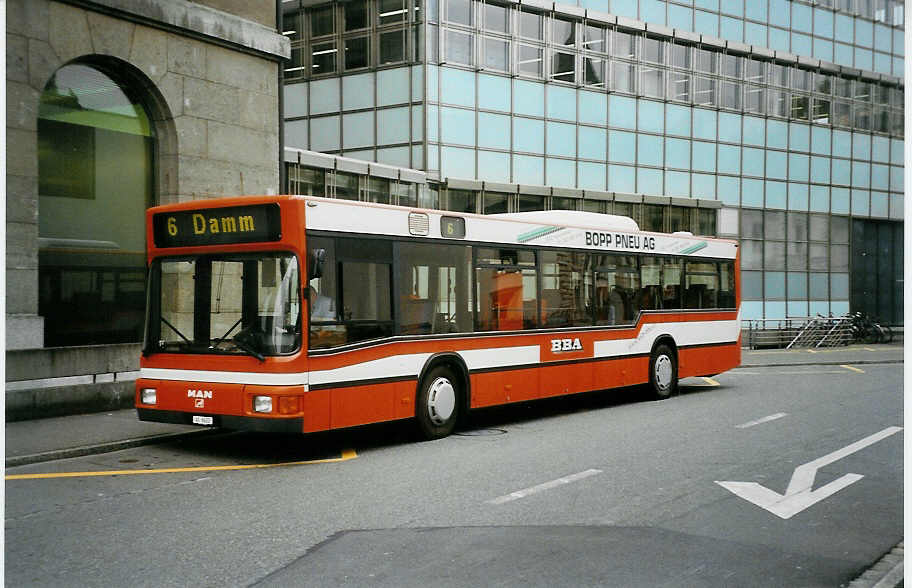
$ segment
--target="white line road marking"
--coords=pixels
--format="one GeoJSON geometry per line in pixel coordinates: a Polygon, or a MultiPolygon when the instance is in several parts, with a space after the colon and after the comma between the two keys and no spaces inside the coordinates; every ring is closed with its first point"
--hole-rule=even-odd
{"type": "Polygon", "coordinates": [[[560,478],[534,486],[513,492],[509,494],[487,501],[488,504],[497,505],[523,498],[540,492],[564,485],[595,475],[602,473],[602,470],[594,469],[590,469],[585,471],[560,478]]]}
{"type": "Polygon", "coordinates": [[[841,370],[816,370],[794,371],[777,371],[772,373],[764,372],[743,371],[740,369],[731,371],[732,375],[764,376],[769,376],[773,375],[777,376],[784,375],[810,375],[833,374],[838,374],[845,375],[845,372],[841,370]]]}
{"type": "Polygon", "coordinates": [[[865,373],[865,371],[861,369],[853,367],[849,365],[843,365],[845,364],[839,366],[843,368],[854,372],[855,372],[863,374],[865,373]]]}
{"type": "Polygon", "coordinates": [[[787,413],[778,413],[755,420],[747,422],[736,426],[736,428],[743,429],[749,428],[758,425],[768,422],[776,420],[781,418],[787,416],[787,413]]]}
{"type": "Polygon", "coordinates": [[[716,483],[742,498],[784,519],[788,519],[797,514],[863,478],[860,474],[847,474],[815,490],[812,490],[817,471],[821,468],[846,457],[886,438],[902,430],[902,427],[890,427],[843,448],[800,466],[795,469],[787,489],[783,495],[756,483],[716,481],[716,483]]]}

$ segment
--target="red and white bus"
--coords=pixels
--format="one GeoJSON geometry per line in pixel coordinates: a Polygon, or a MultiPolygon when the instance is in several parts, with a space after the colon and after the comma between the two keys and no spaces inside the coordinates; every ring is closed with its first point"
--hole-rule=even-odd
{"type": "Polygon", "coordinates": [[[631,218],[582,212],[548,211],[483,216],[301,196],[258,196],[190,202],[153,208],[147,212],[149,284],[147,326],[135,401],[140,419],[251,430],[311,432],[399,419],[415,419],[425,438],[445,437],[469,409],[645,383],[658,399],[675,394],[679,377],[715,375],[740,364],[739,270],[737,242],[686,234],[642,233],[631,218]]]}

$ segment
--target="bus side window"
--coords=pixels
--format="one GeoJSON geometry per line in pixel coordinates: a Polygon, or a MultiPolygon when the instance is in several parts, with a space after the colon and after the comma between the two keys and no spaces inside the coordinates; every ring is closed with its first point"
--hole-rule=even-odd
{"type": "Polygon", "coordinates": [[[684,295],[685,308],[692,309],[710,309],[718,307],[719,277],[716,262],[687,262],[686,267],[685,284],[686,288],[684,295]]]}
{"type": "Polygon", "coordinates": [[[496,331],[534,329],[538,324],[538,277],[534,252],[528,250],[508,249],[478,248],[476,252],[477,262],[476,270],[477,294],[477,309],[478,331],[496,331]]]}
{"type": "Polygon", "coordinates": [[[720,285],[718,303],[718,308],[734,308],[735,304],[734,279],[734,263],[730,261],[724,261],[719,263],[720,271],[720,285]]]}
{"type": "Polygon", "coordinates": [[[472,330],[472,312],[471,247],[414,242],[397,242],[396,247],[396,257],[399,261],[395,295],[398,312],[396,319],[399,334],[420,334],[466,332],[472,330]]]}

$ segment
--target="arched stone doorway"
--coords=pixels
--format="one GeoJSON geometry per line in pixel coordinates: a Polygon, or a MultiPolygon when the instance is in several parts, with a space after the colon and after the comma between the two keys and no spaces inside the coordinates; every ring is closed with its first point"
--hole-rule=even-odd
{"type": "Polygon", "coordinates": [[[39,314],[45,318],[45,347],[136,342],[142,339],[145,297],[144,210],[161,199],[161,156],[169,151],[160,139],[171,134],[167,117],[151,83],[130,64],[111,58],[92,56],[72,61],[57,69],[46,85],[40,99],[38,120],[39,270],[39,314]]]}

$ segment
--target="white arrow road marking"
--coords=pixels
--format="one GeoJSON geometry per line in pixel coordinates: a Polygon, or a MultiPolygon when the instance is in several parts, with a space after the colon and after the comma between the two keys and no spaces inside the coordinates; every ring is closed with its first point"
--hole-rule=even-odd
{"type": "Polygon", "coordinates": [[[858,474],[847,474],[815,490],[812,490],[817,470],[882,440],[902,430],[902,427],[891,427],[820,458],[797,467],[794,471],[785,494],[780,494],[754,482],[715,481],[720,485],[740,497],[784,519],[788,519],[816,503],[830,496],[864,477],[858,474]]]}

